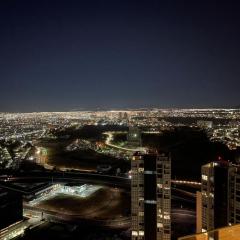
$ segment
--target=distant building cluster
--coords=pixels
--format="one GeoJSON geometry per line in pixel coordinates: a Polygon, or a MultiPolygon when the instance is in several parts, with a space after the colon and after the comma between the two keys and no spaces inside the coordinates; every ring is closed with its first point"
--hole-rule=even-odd
{"type": "MultiPolygon", "coordinates": [[[[73,127],[77,129],[87,125],[94,125],[98,126],[111,125],[130,127],[127,137],[129,147],[141,147],[141,127],[147,133],[160,133],[165,130],[170,130],[180,126],[198,127],[206,131],[211,141],[224,143],[230,149],[235,149],[240,148],[240,109],[142,109],[136,110],[96,111],[60,112],[24,113],[0,113],[0,168],[13,168],[17,169],[22,160],[33,160],[42,162],[43,159],[39,159],[39,156],[34,154],[34,143],[42,138],[53,139],[57,138],[54,132],[63,131],[68,128],[73,127]]],[[[95,150],[99,150],[109,155],[113,155],[119,158],[123,157],[129,159],[129,156],[118,149],[99,147],[92,143],[87,143],[81,142],[81,144],[75,143],[69,146],[69,150],[88,148],[95,150]]],[[[68,135],[62,137],[68,138],[68,135]]]]}

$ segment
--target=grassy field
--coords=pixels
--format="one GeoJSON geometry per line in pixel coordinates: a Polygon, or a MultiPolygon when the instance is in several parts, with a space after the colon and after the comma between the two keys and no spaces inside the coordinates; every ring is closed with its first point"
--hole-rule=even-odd
{"type": "Polygon", "coordinates": [[[118,164],[121,160],[108,156],[98,153],[90,149],[82,150],[78,150],[70,152],[66,151],[65,149],[72,141],[65,139],[58,139],[56,140],[52,140],[39,142],[38,145],[39,147],[43,147],[47,149],[47,163],[57,168],[63,167],[66,168],[70,168],[82,170],[96,170],[97,166],[97,165],[102,164],[112,164],[110,165],[118,164]]]}

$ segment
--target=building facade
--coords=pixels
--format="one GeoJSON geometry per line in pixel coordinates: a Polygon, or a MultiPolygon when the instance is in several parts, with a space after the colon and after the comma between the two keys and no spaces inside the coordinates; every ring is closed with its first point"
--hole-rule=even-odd
{"type": "Polygon", "coordinates": [[[233,224],[240,223],[240,175],[239,166],[233,165],[226,161],[219,161],[217,162],[212,162],[203,166],[202,167],[202,187],[201,192],[202,210],[201,215],[202,216],[197,215],[197,222],[201,216],[202,221],[202,232],[209,231],[218,228],[224,227],[233,224]]]}
{"type": "Polygon", "coordinates": [[[171,163],[171,158],[169,153],[161,152],[163,153],[151,153],[143,154],[138,152],[135,153],[131,162],[132,171],[131,192],[132,233],[132,240],[171,240],[171,163]]]}
{"type": "Polygon", "coordinates": [[[214,229],[214,230],[202,233],[200,233],[193,235],[186,236],[178,238],[178,240],[239,240],[240,238],[240,224],[236,224],[238,225],[223,227],[225,228],[214,229]]]}
{"type": "Polygon", "coordinates": [[[22,220],[23,218],[23,208],[22,199],[21,195],[12,191],[7,190],[2,188],[0,188],[0,214],[1,218],[0,223],[0,230],[18,222],[22,220]]]}
{"type": "Polygon", "coordinates": [[[141,147],[142,145],[141,135],[141,131],[140,129],[136,127],[130,126],[129,129],[127,137],[128,143],[129,146],[132,147],[141,147]]]}

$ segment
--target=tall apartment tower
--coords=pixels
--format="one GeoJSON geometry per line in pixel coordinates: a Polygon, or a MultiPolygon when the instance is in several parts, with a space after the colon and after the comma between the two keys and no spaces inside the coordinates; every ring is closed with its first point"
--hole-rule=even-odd
{"type": "Polygon", "coordinates": [[[130,126],[129,129],[127,137],[128,143],[129,146],[132,147],[141,147],[142,143],[141,138],[141,133],[140,129],[136,127],[130,126]]]}
{"type": "Polygon", "coordinates": [[[233,165],[226,161],[220,161],[216,162],[212,162],[203,166],[202,167],[202,187],[201,191],[202,197],[202,212],[201,216],[202,220],[202,232],[209,231],[218,228],[224,227],[233,224],[240,223],[240,175],[239,166],[233,165]]]}
{"type": "Polygon", "coordinates": [[[0,224],[0,239],[6,239],[1,237],[1,236],[6,230],[5,228],[10,226],[22,220],[23,218],[23,213],[22,196],[18,193],[13,192],[15,191],[10,191],[3,188],[0,188],[0,213],[1,219],[0,224]],[[2,229],[5,229],[2,233],[2,229]]]}
{"type": "Polygon", "coordinates": [[[228,205],[229,211],[229,220],[231,224],[239,224],[240,222],[240,166],[238,165],[239,166],[235,166],[234,170],[231,171],[229,187],[229,207],[228,205]]]}
{"type": "Polygon", "coordinates": [[[165,152],[157,153],[149,153],[145,154],[138,152],[136,152],[133,157],[131,163],[132,172],[131,191],[131,203],[132,225],[132,240],[171,240],[171,159],[170,154],[165,152]]]}

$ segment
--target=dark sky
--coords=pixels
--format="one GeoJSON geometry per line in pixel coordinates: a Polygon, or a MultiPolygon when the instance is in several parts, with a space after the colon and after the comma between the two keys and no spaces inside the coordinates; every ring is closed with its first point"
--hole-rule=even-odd
{"type": "Polygon", "coordinates": [[[235,106],[240,104],[240,5],[238,1],[184,0],[147,1],[115,0],[108,1],[102,0],[78,0],[74,1],[68,0],[0,0],[0,111],[56,111],[87,108],[166,107],[209,107],[235,106]]]}

